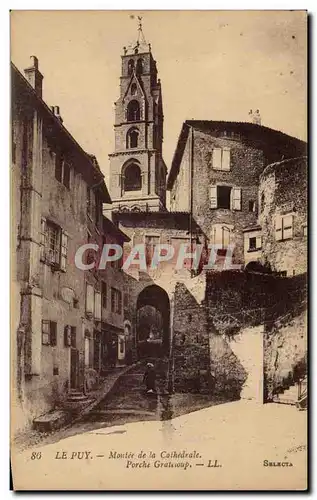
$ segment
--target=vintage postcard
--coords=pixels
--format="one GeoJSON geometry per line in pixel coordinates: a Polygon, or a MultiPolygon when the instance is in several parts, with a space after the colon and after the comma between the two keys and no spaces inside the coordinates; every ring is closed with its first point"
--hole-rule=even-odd
{"type": "Polygon", "coordinates": [[[307,416],[307,180],[307,11],[20,11],[11,11],[11,458],[14,490],[306,490],[308,485],[307,416]]]}

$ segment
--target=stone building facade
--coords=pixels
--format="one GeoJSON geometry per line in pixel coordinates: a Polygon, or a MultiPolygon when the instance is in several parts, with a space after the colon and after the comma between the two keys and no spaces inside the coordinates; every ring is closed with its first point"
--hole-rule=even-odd
{"type": "Polygon", "coordinates": [[[143,42],[123,50],[120,83],[120,96],[115,105],[115,150],[110,156],[110,187],[114,208],[157,211],[164,210],[166,199],[166,192],[165,188],[167,169],[162,156],[163,132],[163,109],[161,87],[160,81],[157,77],[157,70],[156,63],[152,55],[150,45],[143,42]]]}
{"type": "Polygon", "coordinates": [[[213,121],[196,121],[192,120],[183,124],[167,181],[167,187],[171,192],[171,211],[186,210],[191,213],[206,235],[210,243],[225,249],[229,244],[234,245],[234,259],[236,263],[244,264],[244,229],[256,225],[259,211],[258,192],[261,174],[267,165],[282,158],[293,158],[305,154],[306,146],[304,142],[282,133],[254,123],[219,122],[213,121]]]}
{"type": "Polygon", "coordinates": [[[307,182],[307,160],[304,156],[283,161],[268,165],[260,176],[259,193],[259,200],[260,208],[258,221],[261,227],[262,245],[261,262],[270,267],[273,271],[286,274],[288,276],[307,272],[307,253],[308,249],[307,234],[308,221],[307,206],[308,189],[307,182]]]}
{"type": "MultiPolygon", "coordinates": [[[[14,401],[21,414],[16,417],[20,426],[45,412],[62,404],[72,392],[88,392],[110,370],[151,354],[142,348],[153,332],[142,330],[140,310],[154,308],[161,319],[157,324],[161,345],[155,352],[168,360],[168,385],[175,390],[204,391],[226,399],[237,399],[244,392],[250,398],[263,400],[263,359],[271,385],[284,376],[271,373],[278,319],[286,314],[292,323],[296,315],[296,307],[305,302],[305,285],[297,275],[305,272],[307,236],[305,155],[306,144],[297,139],[254,123],[187,121],[183,124],[166,185],[167,170],[162,155],[163,133],[163,111],[161,87],[150,45],[143,41],[123,50],[120,93],[115,112],[115,150],[110,156],[110,197],[96,158],[86,153],[63,126],[58,107],[49,108],[42,99],[42,78],[36,57],[24,76],[12,65],[12,295],[15,306],[12,316],[12,346],[14,401]],[[208,243],[216,245],[224,256],[229,245],[234,245],[234,262],[248,268],[254,262],[270,266],[272,271],[283,272],[289,263],[292,280],[263,273],[233,272],[202,272],[201,266],[193,272],[191,259],[187,256],[180,268],[175,265],[182,243],[190,254],[198,243],[205,248],[208,243]],[[97,269],[103,244],[116,244],[123,248],[122,260],[108,264],[104,270],[97,269]],[[175,255],[155,268],[151,264],[156,245],[172,246],[175,255]],[[137,245],[144,246],[146,269],[134,265],[121,268],[137,245]],[[85,252],[84,263],[92,268],[83,271],[74,264],[77,248],[86,243],[98,246],[85,252]],[[171,191],[170,212],[166,206],[166,188],[171,191]],[[292,221],[292,239],[284,218],[292,221]],[[248,354],[254,347],[258,353],[255,361],[248,354]],[[283,299],[286,292],[293,299],[288,303],[283,299]],[[263,337],[269,354],[263,353],[263,337]]],[[[306,345],[303,340],[300,354],[284,355],[291,372],[306,345]]]]}
{"type": "MultiPolygon", "coordinates": [[[[234,262],[248,268],[262,259],[262,228],[259,221],[260,209],[259,194],[261,175],[267,166],[282,159],[290,159],[306,154],[306,143],[283,133],[261,126],[260,122],[248,123],[206,121],[187,121],[183,124],[167,181],[167,189],[171,191],[169,212],[164,204],[153,206],[144,202],[144,192],[125,192],[118,178],[125,160],[139,152],[136,146],[143,143],[129,141],[128,103],[140,92],[134,71],[135,63],[128,58],[134,52],[131,48],[124,51],[120,91],[121,97],[116,104],[115,143],[116,152],[110,156],[111,194],[115,201],[111,216],[120,229],[128,235],[131,241],[125,244],[126,256],[135,245],[145,245],[146,258],[153,253],[155,244],[171,244],[175,247],[175,241],[187,243],[189,252],[194,252],[196,243],[217,245],[223,257],[229,244],[234,245],[234,262]]],[[[282,296],[288,285],[286,281],[276,281],[277,277],[244,271],[227,275],[220,272],[192,272],[191,262],[180,271],[175,268],[175,258],[160,264],[159,269],[153,269],[146,259],[146,269],[141,271],[138,265],[130,270],[129,298],[134,315],[136,347],[139,355],[144,333],[140,331],[139,312],[144,305],[154,305],[164,315],[163,334],[164,354],[173,366],[172,388],[177,391],[197,390],[211,393],[220,398],[234,399],[242,396],[264,402],[263,380],[264,360],[263,341],[266,322],[272,322],[284,313],[282,296]],[[278,309],[271,314],[270,308],[278,301],[278,309]],[[251,310],[252,304],[257,313],[255,318],[251,310]],[[249,354],[252,350],[256,354],[253,360],[249,354]]],[[[136,44],[133,58],[137,60],[140,55],[136,44]]],[[[290,303],[286,309],[294,307],[290,303]]]]}

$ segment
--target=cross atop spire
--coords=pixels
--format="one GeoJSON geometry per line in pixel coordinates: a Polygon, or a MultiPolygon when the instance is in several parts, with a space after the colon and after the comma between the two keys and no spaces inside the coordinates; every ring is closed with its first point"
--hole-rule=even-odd
{"type": "Polygon", "coordinates": [[[135,17],[137,17],[138,25],[138,32],[137,41],[132,43],[127,46],[129,47],[125,47],[124,50],[125,55],[130,54],[136,54],[139,52],[150,52],[151,50],[151,46],[146,41],[143,31],[142,22],[143,18],[142,16],[138,16],[130,15],[130,19],[135,19],[135,17]]]}
{"type": "Polygon", "coordinates": [[[144,34],[142,28],[142,19],[144,19],[140,16],[138,16],[138,38],[137,42],[139,45],[142,44],[146,45],[146,42],[144,34]]]}

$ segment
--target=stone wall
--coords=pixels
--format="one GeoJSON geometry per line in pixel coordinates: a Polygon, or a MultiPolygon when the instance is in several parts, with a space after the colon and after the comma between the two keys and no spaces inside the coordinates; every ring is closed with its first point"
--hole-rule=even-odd
{"type": "Polygon", "coordinates": [[[210,343],[211,374],[214,378],[215,392],[219,394],[223,393],[231,396],[251,398],[259,401],[267,400],[267,393],[272,394],[272,379],[277,380],[281,378],[282,366],[278,370],[277,374],[272,375],[272,352],[275,348],[275,340],[272,345],[267,338],[273,338],[275,329],[282,324],[284,329],[282,333],[285,338],[284,350],[288,350],[288,332],[293,340],[290,344],[291,355],[283,354],[287,361],[281,361],[289,372],[292,368],[293,358],[297,360],[307,351],[302,336],[302,330],[305,326],[305,321],[298,319],[306,308],[307,292],[306,276],[295,276],[291,278],[283,278],[257,273],[224,271],[220,273],[208,273],[206,284],[206,298],[205,302],[210,343]],[[267,375],[264,381],[265,387],[260,386],[263,379],[263,361],[265,362],[267,375]],[[297,328],[298,321],[303,327],[297,328]],[[264,334],[266,340],[262,343],[264,334]],[[269,334],[263,331],[274,333],[269,334]]]}
{"type": "Polygon", "coordinates": [[[298,376],[301,377],[307,373],[307,310],[294,317],[287,316],[276,322],[266,330],[264,338],[264,363],[265,401],[271,401],[274,395],[289,387],[298,381],[298,376]]]}
{"type": "Polygon", "coordinates": [[[299,158],[276,163],[268,166],[261,176],[259,190],[259,201],[261,208],[259,215],[259,222],[262,227],[262,263],[269,264],[273,271],[283,271],[290,275],[303,273],[307,272],[307,255],[308,245],[306,232],[307,228],[307,158],[299,158]],[[275,233],[277,217],[290,214],[293,218],[293,233],[291,237],[278,240],[275,233]]]}
{"type": "Polygon", "coordinates": [[[205,289],[205,282],[203,277],[198,277],[184,283],[178,283],[175,289],[173,309],[173,350],[174,372],[174,391],[210,392],[209,334],[208,334],[206,309],[203,304],[205,289]]]}

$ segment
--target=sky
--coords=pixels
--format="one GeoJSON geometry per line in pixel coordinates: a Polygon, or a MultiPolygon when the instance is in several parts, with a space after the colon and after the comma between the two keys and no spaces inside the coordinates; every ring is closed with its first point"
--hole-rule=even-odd
{"type": "Polygon", "coordinates": [[[302,139],[307,140],[307,111],[306,107],[307,89],[307,52],[306,13],[301,11],[80,11],[12,11],[11,16],[11,59],[21,72],[30,65],[30,55],[38,56],[40,70],[43,74],[43,98],[48,105],[59,105],[65,126],[86,151],[95,155],[108,180],[109,170],[108,154],[114,150],[114,102],[119,98],[119,82],[123,47],[137,39],[137,20],[131,16],[143,16],[143,31],[147,42],[151,43],[153,55],[157,62],[158,76],[161,80],[164,112],[164,159],[169,169],[183,121],[189,119],[249,121],[249,109],[259,109],[263,125],[273,128],[302,139]]]}

